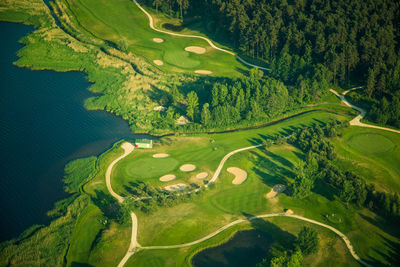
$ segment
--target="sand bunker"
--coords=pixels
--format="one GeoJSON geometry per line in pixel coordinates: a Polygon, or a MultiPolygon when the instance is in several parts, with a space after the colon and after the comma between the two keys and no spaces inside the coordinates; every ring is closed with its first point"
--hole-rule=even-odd
{"type": "Polygon", "coordinates": [[[186,172],[190,172],[195,170],[196,168],[196,166],[192,164],[184,164],[186,165],[182,165],[180,168],[181,171],[186,172]]]}
{"type": "Polygon", "coordinates": [[[291,210],[291,209],[287,209],[285,212],[285,215],[291,215],[295,213],[291,210]]]}
{"type": "Polygon", "coordinates": [[[266,194],[266,198],[269,199],[276,197],[279,193],[283,192],[286,188],[285,186],[281,184],[278,184],[274,186],[269,193],[266,194]]]}
{"type": "Polygon", "coordinates": [[[158,153],[160,154],[155,154],[154,153],[153,158],[164,158],[169,157],[169,154],[164,153],[158,153]]]}
{"type": "Polygon", "coordinates": [[[247,172],[239,168],[235,167],[231,167],[226,170],[236,176],[232,182],[232,184],[238,185],[243,183],[247,178],[247,172]]]}
{"type": "Polygon", "coordinates": [[[208,177],[208,173],[206,172],[200,172],[202,173],[198,173],[196,176],[197,179],[206,179],[204,178],[208,177]]]}
{"type": "Polygon", "coordinates": [[[190,47],[186,47],[185,50],[186,51],[198,54],[204,54],[206,51],[206,49],[202,47],[194,46],[188,46],[190,47]]]}
{"type": "Polygon", "coordinates": [[[153,60],[154,64],[159,65],[157,66],[162,66],[164,64],[163,61],[159,60],[153,60]]]}
{"type": "Polygon", "coordinates": [[[157,43],[162,43],[165,41],[163,39],[159,38],[153,38],[153,41],[157,43]]]}
{"type": "Polygon", "coordinates": [[[172,191],[182,191],[187,188],[189,187],[185,184],[181,183],[178,184],[176,184],[164,187],[165,190],[172,191]]]}
{"type": "Polygon", "coordinates": [[[197,74],[201,74],[208,75],[214,73],[212,71],[204,70],[196,70],[195,73],[197,74]]]}
{"type": "Polygon", "coordinates": [[[176,176],[172,174],[170,174],[162,176],[159,180],[163,182],[168,182],[173,180],[176,179],[176,176]]]}

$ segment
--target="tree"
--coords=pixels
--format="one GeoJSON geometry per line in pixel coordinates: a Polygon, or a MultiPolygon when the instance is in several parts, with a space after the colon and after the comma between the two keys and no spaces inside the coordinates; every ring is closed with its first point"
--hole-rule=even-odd
{"type": "Polygon", "coordinates": [[[296,174],[295,180],[293,184],[293,196],[296,198],[301,199],[306,197],[310,195],[311,191],[314,186],[314,182],[315,178],[314,177],[315,167],[310,164],[307,164],[305,168],[303,163],[301,163],[297,165],[295,170],[296,174]]]}
{"type": "Polygon", "coordinates": [[[187,0],[176,0],[180,8],[181,19],[183,22],[183,11],[186,11],[188,9],[189,5],[189,1],[187,0]]]}
{"type": "Polygon", "coordinates": [[[210,121],[211,115],[209,108],[209,104],[207,103],[206,102],[203,106],[201,114],[201,123],[205,125],[208,125],[209,121],[210,121]]]}
{"type": "Polygon", "coordinates": [[[309,227],[303,227],[300,231],[297,238],[296,243],[296,244],[300,249],[304,255],[312,254],[317,252],[319,248],[319,241],[318,234],[316,231],[309,227]]]}
{"type": "Polygon", "coordinates": [[[199,105],[198,101],[198,97],[196,93],[193,91],[191,91],[187,96],[187,103],[186,112],[188,117],[191,118],[192,122],[194,119],[194,115],[197,111],[198,105],[199,105]]]}
{"type": "Polygon", "coordinates": [[[156,8],[156,12],[158,13],[158,8],[163,2],[163,0],[153,0],[153,6],[157,7],[156,8]]]}
{"type": "Polygon", "coordinates": [[[124,39],[120,39],[118,42],[117,47],[118,45],[118,49],[124,52],[127,52],[128,48],[128,45],[126,40],[124,39]]]}
{"type": "Polygon", "coordinates": [[[171,94],[173,102],[174,106],[175,105],[179,102],[182,101],[183,97],[183,96],[179,91],[176,85],[173,85],[172,89],[171,87],[171,94]]]}
{"type": "MultiPolygon", "coordinates": [[[[291,255],[288,255],[287,251],[283,256],[273,258],[271,261],[269,266],[272,267],[301,267],[301,265],[303,258],[302,252],[299,250],[298,250],[291,255]]],[[[267,266],[269,265],[257,265],[257,267],[260,267],[267,266]]]]}

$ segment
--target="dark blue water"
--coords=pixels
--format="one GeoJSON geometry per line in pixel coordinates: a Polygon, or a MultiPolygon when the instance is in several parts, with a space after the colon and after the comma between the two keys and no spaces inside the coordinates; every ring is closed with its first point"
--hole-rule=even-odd
{"type": "Polygon", "coordinates": [[[273,242],[273,237],[265,232],[260,230],[253,229],[251,230],[238,231],[230,240],[218,246],[205,249],[196,254],[192,259],[192,265],[195,267],[218,267],[222,266],[237,267],[242,267],[244,266],[249,267],[254,266],[268,256],[270,248],[273,242]]]}
{"type": "Polygon", "coordinates": [[[127,124],[122,120],[102,111],[88,111],[83,107],[84,100],[92,95],[87,89],[90,85],[85,79],[85,74],[76,72],[60,73],[49,71],[33,71],[16,67],[12,63],[17,60],[16,52],[22,47],[17,41],[34,29],[23,25],[0,22],[0,34],[1,38],[0,47],[0,241],[14,237],[33,224],[45,224],[50,221],[45,215],[55,202],[65,197],[62,187],[61,180],[65,163],[74,158],[98,154],[104,151],[114,142],[125,137],[134,137],[127,124]]]}

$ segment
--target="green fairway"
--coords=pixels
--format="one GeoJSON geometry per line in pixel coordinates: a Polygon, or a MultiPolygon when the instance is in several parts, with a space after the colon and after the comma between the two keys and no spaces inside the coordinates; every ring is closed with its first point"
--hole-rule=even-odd
{"type": "Polygon", "coordinates": [[[201,39],[171,36],[167,34],[156,32],[149,27],[149,22],[147,17],[132,1],[126,0],[62,0],[67,4],[70,9],[71,14],[78,20],[79,24],[86,31],[100,39],[109,41],[117,45],[121,40],[125,40],[127,45],[127,49],[137,55],[146,58],[149,63],[153,64],[153,60],[163,60],[164,66],[156,66],[162,70],[183,72],[184,71],[193,73],[196,69],[209,70],[214,73],[212,74],[225,76],[230,75],[238,76],[248,68],[236,60],[234,56],[211,48],[207,42],[201,39]],[[206,54],[198,54],[186,52],[184,49],[189,46],[199,46],[207,49],[206,54]],[[153,38],[160,38],[165,41],[161,43],[153,42],[153,38]]]}

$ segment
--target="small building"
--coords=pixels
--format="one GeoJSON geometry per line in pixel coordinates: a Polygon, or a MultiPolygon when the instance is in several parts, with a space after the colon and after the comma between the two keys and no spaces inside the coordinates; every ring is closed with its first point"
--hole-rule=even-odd
{"type": "Polygon", "coordinates": [[[153,144],[152,140],[148,139],[135,139],[135,147],[138,148],[152,148],[153,144]]]}

